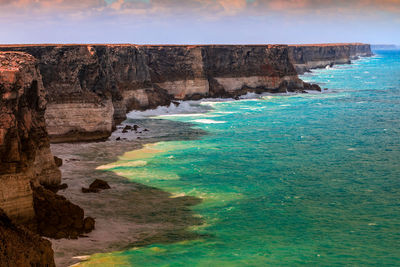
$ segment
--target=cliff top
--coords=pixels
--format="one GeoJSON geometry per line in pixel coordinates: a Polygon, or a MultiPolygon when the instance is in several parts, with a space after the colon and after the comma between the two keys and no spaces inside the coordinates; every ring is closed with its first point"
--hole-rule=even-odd
{"type": "Polygon", "coordinates": [[[93,44],[87,43],[89,44],[0,44],[0,47],[4,48],[9,47],[37,47],[44,46],[42,47],[65,46],[110,46],[121,47],[125,46],[148,47],[216,47],[220,46],[222,47],[227,46],[231,47],[240,46],[266,46],[270,47],[283,46],[326,46],[361,45],[366,45],[363,43],[333,43],[311,44],[190,44],[192,45],[186,44],[146,44],[142,45],[125,43],[127,44],[93,44]]]}
{"type": "Polygon", "coordinates": [[[287,46],[301,47],[305,47],[303,46],[310,47],[316,46],[320,47],[337,46],[345,46],[362,45],[368,45],[364,43],[322,43],[320,44],[290,44],[287,46]]]}

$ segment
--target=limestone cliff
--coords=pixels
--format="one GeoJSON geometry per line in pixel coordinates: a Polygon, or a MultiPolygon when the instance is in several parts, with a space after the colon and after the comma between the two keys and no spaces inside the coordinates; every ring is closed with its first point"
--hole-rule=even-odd
{"type": "Polygon", "coordinates": [[[54,161],[53,155],[51,154],[44,116],[45,110],[45,92],[40,74],[38,70],[36,60],[29,54],[0,52],[0,139],[0,206],[10,218],[18,222],[25,222],[30,220],[34,217],[32,194],[30,182],[35,181],[44,185],[60,184],[61,174],[54,161]]]}
{"type": "Polygon", "coordinates": [[[47,98],[48,104],[46,115],[47,128],[53,142],[99,140],[107,138],[115,126],[126,118],[126,112],[135,109],[146,109],[169,104],[173,100],[200,99],[206,97],[233,97],[250,92],[273,92],[302,91],[306,89],[319,89],[301,81],[297,75],[310,69],[324,67],[335,64],[350,63],[350,60],[359,56],[368,56],[372,54],[368,44],[331,44],[309,45],[198,45],[187,46],[183,45],[148,45],[142,46],[126,44],[127,45],[40,45],[0,46],[0,50],[25,51],[38,59],[40,71],[43,78],[43,84],[48,94],[47,98]]]}
{"type": "Polygon", "coordinates": [[[301,74],[315,68],[323,68],[337,64],[349,64],[352,59],[356,59],[361,56],[372,56],[371,48],[369,44],[353,43],[348,44],[325,44],[303,45],[289,45],[289,56],[291,61],[294,65],[298,73],[301,74]]]}
{"type": "Polygon", "coordinates": [[[45,96],[46,92],[42,83],[42,78],[35,58],[28,54],[20,52],[0,52],[0,237],[0,266],[54,266],[53,254],[50,243],[36,235],[35,232],[51,238],[76,238],[83,233],[90,232],[94,227],[94,221],[91,217],[84,219],[84,210],[43,187],[57,188],[61,180],[61,173],[50,150],[50,143],[46,128],[45,114],[46,104],[45,96]]]}
{"type": "Polygon", "coordinates": [[[60,171],[56,166],[50,150],[49,140],[47,134],[44,116],[45,108],[44,90],[41,77],[36,64],[36,60],[31,55],[15,52],[0,52],[0,197],[0,266],[54,266],[53,253],[50,242],[23,228],[13,223],[29,225],[32,229],[36,223],[31,183],[47,185],[59,184],[61,177],[60,171]]]}
{"type": "Polygon", "coordinates": [[[24,46],[1,46],[0,50],[24,51],[37,58],[44,85],[48,94],[48,104],[46,115],[48,131],[53,142],[96,140],[103,139],[109,136],[114,126],[126,118],[127,110],[155,108],[160,105],[169,105],[172,100],[200,99],[206,97],[233,97],[253,91],[258,92],[282,92],[309,89],[309,85],[302,82],[298,77],[295,69],[289,60],[288,47],[284,45],[243,45],[173,46],[100,45],[28,45],[24,46]]]}

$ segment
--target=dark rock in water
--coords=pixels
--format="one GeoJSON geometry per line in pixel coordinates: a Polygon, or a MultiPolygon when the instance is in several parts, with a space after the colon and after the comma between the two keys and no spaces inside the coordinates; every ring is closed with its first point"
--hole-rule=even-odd
{"type": "Polygon", "coordinates": [[[171,101],[171,103],[172,103],[177,107],[181,106],[180,105],[180,103],[176,101],[171,101]]]}
{"type": "Polygon", "coordinates": [[[84,232],[87,233],[88,233],[95,229],[95,219],[92,218],[92,217],[88,217],[84,219],[84,232]]]}
{"type": "Polygon", "coordinates": [[[15,225],[0,208],[0,266],[10,267],[17,266],[44,266],[51,267],[55,266],[52,247],[50,241],[49,241],[26,229],[20,226],[15,225]]]}
{"type": "Polygon", "coordinates": [[[143,131],[148,132],[149,130],[148,129],[144,129],[143,131]]]}
{"type": "Polygon", "coordinates": [[[238,96],[234,97],[234,100],[240,100],[240,98],[241,97],[238,96]]]}
{"type": "Polygon", "coordinates": [[[82,187],[82,193],[97,193],[101,190],[90,190],[92,189],[82,187]]]}
{"type": "Polygon", "coordinates": [[[122,138],[118,137],[117,136],[116,141],[120,141],[121,139],[122,138]]]}
{"type": "Polygon", "coordinates": [[[88,187],[90,188],[82,188],[82,192],[85,193],[97,193],[101,191],[102,190],[110,189],[111,188],[106,181],[100,180],[101,179],[97,179],[88,187]]]}
{"type": "Polygon", "coordinates": [[[52,191],[52,192],[56,193],[60,190],[64,190],[68,188],[68,186],[65,182],[64,184],[56,185],[41,185],[48,190],[52,191]]]}
{"type": "Polygon", "coordinates": [[[134,132],[135,131],[139,130],[137,129],[140,128],[138,125],[134,125],[133,128],[134,132]]]}
{"type": "Polygon", "coordinates": [[[33,197],[36,221],[37,223],[37,231],[40,235],[57,239],[65,238],[76,239],[83,233],[87,233],[87,229],[85,229],[84,213],[83,209],[67,200],[65,197],[58,195],[42,187],[33,187],[33,197]]]}
{"type": "Polygon", "coordinates": [[[102,190],[109,189],[111,188],[106,181],[98,179],[97,179],[88,187],[93,190],[95,189],[99,189],[102,190]]]}
{"type": "Polygon", "coordinates": [[[304,89],[307,90],[317,91],[321,92],[322,90],[319,85],[316,84],[304,83],[304,89]]]}
{"type": "Polygon", "coordinates": [[[68,185],[65,183],[64,183],[59,186],[59,190],[64,190],[68,188],[68,185]]]}
{"type": "Polygon", "coordinates": [[[63,163],[63,160],[62,159],[55,156],[54,155],[54,160],[57,167],[61,167],[63,163]]]}
{"type": "Polygon", "coordinates": [[[132,128],[132,126],[128,125],[127,124],[124,128],[124,130],[131,130],[132,128]]]}

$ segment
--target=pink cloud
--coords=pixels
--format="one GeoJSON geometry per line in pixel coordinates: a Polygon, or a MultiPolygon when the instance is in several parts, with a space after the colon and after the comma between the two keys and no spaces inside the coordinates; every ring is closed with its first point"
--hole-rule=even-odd
{"type": "Polygon", "coordinates": [[[153,14],[165,15],[184,14],[191,15],[218,16],[244,14],[250,15],[255,14],[261,15],[276,12],[304,12],[313,11],[321,13],[331,10],[338,12],[376,11],[400,13],[400,0],[256,0],[252,1],[240,0],[150,0],[150,2],[127,0],[116,0],[112,3],[108,4],[103,0],[0,0],[0,14],[4,14],[17,13],[23,11],[36,13],[46,13],[91,14],[96,13],[101,14],[105,13],[120,14],[153,14]]]}

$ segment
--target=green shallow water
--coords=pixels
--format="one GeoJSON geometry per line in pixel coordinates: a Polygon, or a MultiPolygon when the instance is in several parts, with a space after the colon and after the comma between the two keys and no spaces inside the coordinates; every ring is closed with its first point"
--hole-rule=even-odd
{"type": "Polygon", "coordinates": [[[357,61],[353,64],[315,71],[302,77],[306,80],[316,82],[330,89],[324,93],[313,94],[264,96],[258,99],[209,103],[204,101],[200,105],[213,107],[207,113],[161,117],[159,119],[191,123],[209,133],[199,140],[163,142],[148,146],[144,150],[126,154],[117,162],[103,168],[141,183],[157,187],[178,195],[190,195],[202,198],[204,203],[194,207],[196,213],[204,218],[205,224],[191,230],[209,235],[203,239],[172,244],[158,244],[114,253],[94,255],[84,266],[98,265],[111,266],[292,266],[300,265],[323,266],[353,266],[400,265],[400,51],[377,51],[377,56],[357,61]]]}

